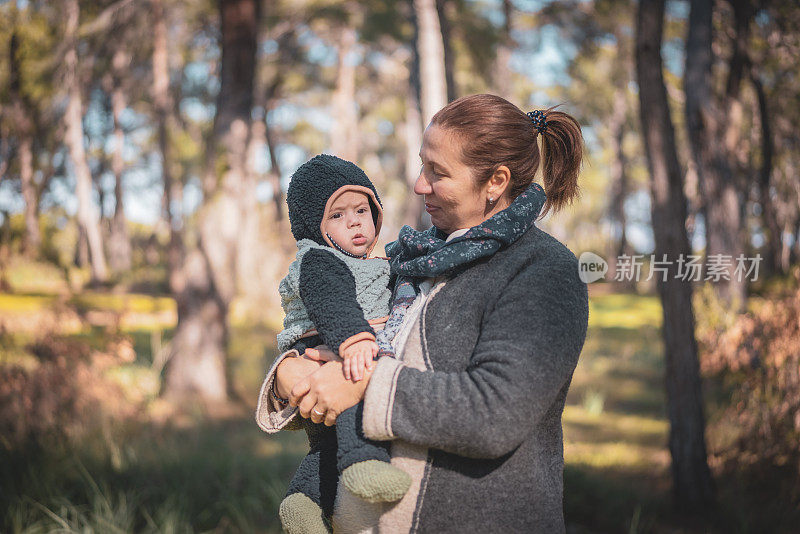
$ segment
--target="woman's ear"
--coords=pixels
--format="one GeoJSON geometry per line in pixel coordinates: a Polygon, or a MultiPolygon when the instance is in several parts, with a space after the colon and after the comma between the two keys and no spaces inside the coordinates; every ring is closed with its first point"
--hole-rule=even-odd
{"type": "Polygon", "coordinates": [[[502,198],[510,185],[511,175],[509,168],[504,165],[500,165],[495,171],[488,181],[487,184],[487,197],[496,200],[502,198]]]}

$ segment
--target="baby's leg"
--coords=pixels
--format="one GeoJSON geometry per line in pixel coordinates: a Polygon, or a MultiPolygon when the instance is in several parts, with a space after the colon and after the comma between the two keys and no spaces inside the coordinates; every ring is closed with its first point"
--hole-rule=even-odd
{"type": "Polygon", "coordinates": [[[286,496],[281,504],[279,514],[285,530],[291,534],[325,533],[329,531],[328,525],[333,512],[338,480],[338,471],[336,465],[336,436],[334,428],[304,420],[305,428],[309,439],[310,451],[302,461],[289,485],[286,496]]]}
{"type": "Polygon", "coordinates": [[[382,442],[370,440],[364,437],[362,427],[363,401],[341,413],[336,419],[337,455],[337,464],[342,477],[342,482],[348,490],[370,502],[393,502],[402,498],[408,490],[411,480],[408,474],[390,464],[389,442],[382,442]]]}

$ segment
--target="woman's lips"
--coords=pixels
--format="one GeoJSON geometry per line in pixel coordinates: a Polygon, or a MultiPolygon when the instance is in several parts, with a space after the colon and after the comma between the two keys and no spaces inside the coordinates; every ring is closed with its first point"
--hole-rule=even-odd
{"type": "Polygon", "coordinates": [[[425,204],[426,212],[431,213],[434,211],[439,209],[439,208],[430,204],[426,203],[425,204]]]}

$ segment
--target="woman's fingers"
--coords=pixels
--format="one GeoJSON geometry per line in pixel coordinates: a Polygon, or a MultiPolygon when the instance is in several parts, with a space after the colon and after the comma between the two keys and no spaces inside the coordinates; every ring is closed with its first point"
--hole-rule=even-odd
{"type": "Polygon", "coordinates": [[[321,409],[318,405],[311,409],[310,416],[311,421],[318,424],[323,422],[326,416],[326,410],[321,409]]]}
{"type": "MultiPolygon", "coordinates": [[[[305,377],[297,382],[292,388],[289,397],[289,401],[291,406],[298,406],[305,395],[310,391],[311,383],[309,377],[305,377]]],[[[302,416],[307,418],[307,415],[302,416]]]]}
{"type": "Polygon", "coordinates": [[[305,351],[304,355],[309,358],[316,361],[324,361],[322,357],[321,358],[321,353],[319,349],[315,348],[307,348],[305,351]]]}
{"type": "Polygon", "coordinates": [[[337,416],[336,412],[334,410],[330,409],[326,412],[324,423],[327,426],[333,426],[335,423],[337,416]]]}
{"type": "MultiPolygon", "coordinates": [[[[298,405],[299,411],[302,417],[306,418],[310,418],[313,410],[317,404],[317,396],[312,392],[310,392],[304,396],[298,405]]],[[[322,411],[321,409],[317,408],[318,411],[322,411]]]]}
{"type": "Polygon", "coordinates": [[[305,349],[304,355],[310,359],[323,362],[330,361],[335,361],[339,359],[339,356],[332,351],[330,349],[327,345],[321,345],[305,349]]]}
{"type": "Polygon", "coordinates": [[[363,354],[359,351],[353,359],[352,368],[353,381],[356,382],[362,379],[361,372],[361,367],[360,367],[362,359],[363,354]]]}

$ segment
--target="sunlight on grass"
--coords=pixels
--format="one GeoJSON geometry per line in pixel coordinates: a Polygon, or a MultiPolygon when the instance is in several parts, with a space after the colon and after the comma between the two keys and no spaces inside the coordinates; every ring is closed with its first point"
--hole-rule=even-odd
{"type": "Polygon", "coordinates": [[[122,388],[127,398],[132,399],[139,399],[143,398],[152,399],[158,396],[160,385],[160,376],[156,371],[148,367],[144,367],[139,365],[125,365],[111,368],[106,371],[106,375],[110,378],[122,388]]]}
{"type": "Polygon", "coordinates": [[[157,297],[141,294],[112,294],[86,291],[71,298],[70,303],[81,309],[91,309],[121,312],[148,313],[155,313],[176,310],[176,305],[174,299],[167,297],[157,297]]]}
{"type": "Polygon", "coordinates": [[[581,406],[566,406],[563,415],[564,428],[565,434],[568,438],[582,434],[587,435],[594,435],[597,439],[606,434],[634,443],[645,441],[661,440],[665,445],[668,429],[668,423],[664,419],[648,417],[623,413],[606,411],[601,414],[595,414],[591,413],[581,406]]]}
{"type": "Polygon", "coordinates": [[[23,257],[17,256],[11,258],[4,270],[5,277],[14,292],[44,294],[55,294],[64,293],[69,290],[64,271],[51,263],[28,260],[23,257]]]}
{"type": "Polygon", "coordinates": [[[20,313],[25,312],[37,312],[52,307],[57,301],[57,297],[48,295],[27,295],[0,293],[0,312],[20,313]]]}
{"type": "Polygon", "coordinates": [[[658,297],[652,296],[641,296],[624,294],[595,295],[589,299],[590,310],[589,315],[589,327],[634,329],[646,326],[660,327],[662,321],[661,306],[658,297]]]}
{"type": "Polygon", "coordinates": [[[603,469],[632,470],[650,471],[655,467],[666,468],[669,464],[669,455],[663,447],[646,447],[622,441],[611,443],[571,442],[565,441],[564,448],[565,462],[570,465],[603,469]]]}

